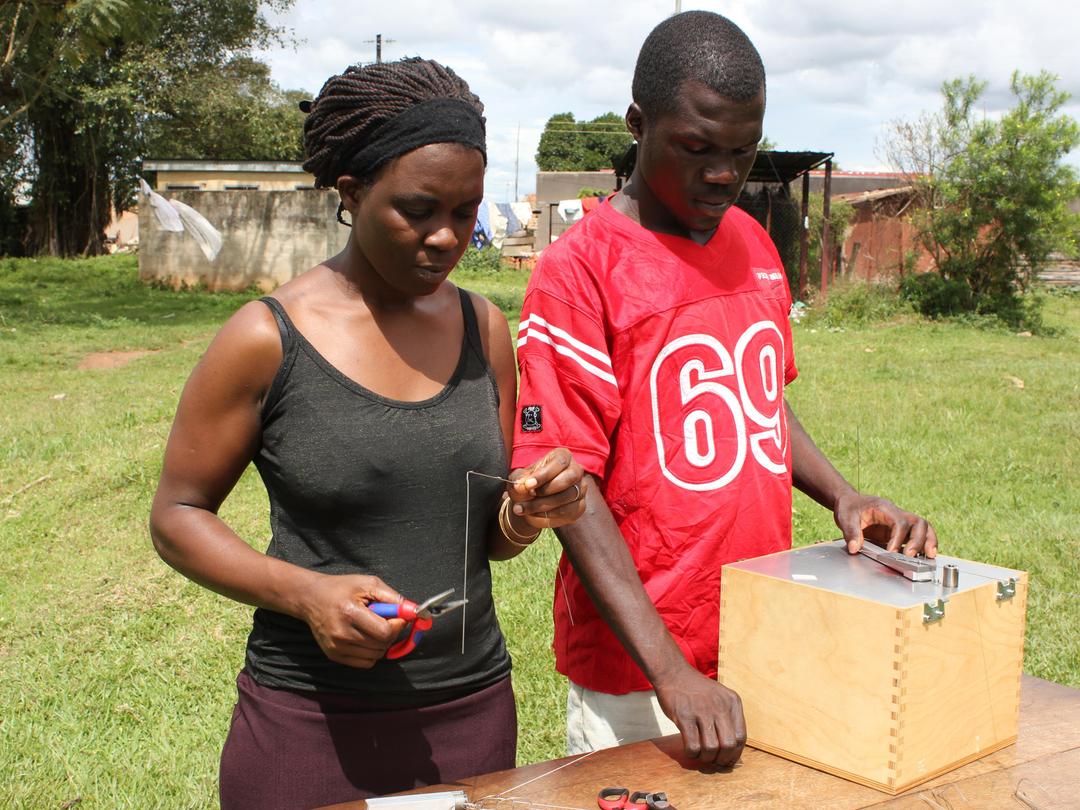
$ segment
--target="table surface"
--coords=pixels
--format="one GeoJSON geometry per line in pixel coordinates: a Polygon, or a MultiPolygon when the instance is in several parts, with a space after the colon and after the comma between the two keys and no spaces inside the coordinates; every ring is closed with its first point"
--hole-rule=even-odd
{"type": "MultiPolygon", "coordinates": [[[[466,790],[469,799],[493,810],[511,810],[509,801],[497,806],[493,797],[522,799],[512,810],[528,810],[530,803],[570,809],[593,810],[599,788],[621,784],[633,790],[665,791],[677,810],[710,810],[727,807],[821,808],[831,810],[871,807],[892,810],[959,810],[963,808],[1028,808],[1032,810],[1060,810],[1080,808],[1080,690],[1024,675],[1022,685],[1018,742],[895,797],[749,747],[737,765],[727,772],[702,771],[683,756],[680,736],[675,735],[599,751],[581,758],[570,757],[475,777],[455,784],[434,786],[416,792],[466,790]]],[[[334,810],[364,810],[364,801],[333,805],[334,810]]]]}

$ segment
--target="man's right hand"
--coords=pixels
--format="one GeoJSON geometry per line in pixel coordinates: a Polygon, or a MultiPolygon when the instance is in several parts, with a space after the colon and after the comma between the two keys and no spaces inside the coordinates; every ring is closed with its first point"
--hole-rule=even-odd
{"type": "Polygon", "coordinates": [[[732,766],[739,760],[747,738],[741,700],[735,692],[702,674],[687,664],[683,664],[674,675],[653,683],[662,710],[678,727],[681,733],[686,755],[707,764],[723,768],[732,766]]]}
{"type": "Polygon", "coordinates": [[[359,668],[370,668],[383,657],[408,623],[401,619],[383,619],[365,606],[372,602],[400,603],[404,598],[377,577],[365,575],[318,575],[305,596],[303,615],[321,649],[331,661],[359,668]]]}

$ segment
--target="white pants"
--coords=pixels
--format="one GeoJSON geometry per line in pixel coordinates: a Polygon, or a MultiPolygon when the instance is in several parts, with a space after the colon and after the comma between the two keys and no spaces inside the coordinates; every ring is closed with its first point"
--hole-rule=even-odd
{"type": "Polygon", "coordinates": [[[612,695],[587,689],[570,681],[567,702],[567,755],[573,755],[676,733],[679,729],[662,711],[654,691],[633,692],[623,695],[612,695]]]}

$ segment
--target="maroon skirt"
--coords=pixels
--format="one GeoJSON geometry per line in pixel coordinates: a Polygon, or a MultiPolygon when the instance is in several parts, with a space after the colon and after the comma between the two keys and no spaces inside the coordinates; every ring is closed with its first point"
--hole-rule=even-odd
{"type": "Polygon", "coordinates": [[[222,810],[304,810],[323,805],[361,799],[433,784],[455,782],[471,776],[514,767],[517,731],[516,711],[510,677],[461,699],[419,708],[374,711],[362,698],[345,694],[303,693],[260,686],[243,670],[237,678],[238,698],[221,758],[220,797],[222,810]]]}

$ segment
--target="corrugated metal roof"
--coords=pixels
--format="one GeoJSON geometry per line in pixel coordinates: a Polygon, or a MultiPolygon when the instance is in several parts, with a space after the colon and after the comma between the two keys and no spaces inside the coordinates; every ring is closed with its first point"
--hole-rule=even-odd
{"type": "Polygon", "coordinates": [[[298,162],[274,161],[223,161],[201,160],[143,160],[143,171],[170,171],[241,172],[303,172],[302,163],[298,162]]]}
{"type": "Polygon", "coordinates": [[[833,157],[833,153],[801,151],[797,152],[787,151],[759,151],[747,182],[778,183],[788,183],[805,173],[823,164],[827,160],[833,157]]]}
{"type": "Polygon", "coordinates": [[[854,192],[845,194],[833,195],[833,199],[847,202],[853,205],[857,205],[876,201],[896,196],[906,195],[910,195],[914,193],[914,186],[903,186],[860,192],[854,192]]]}

